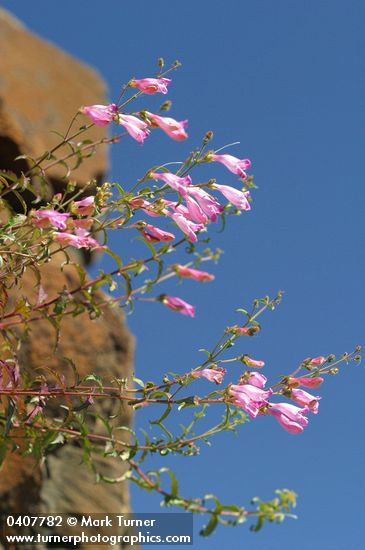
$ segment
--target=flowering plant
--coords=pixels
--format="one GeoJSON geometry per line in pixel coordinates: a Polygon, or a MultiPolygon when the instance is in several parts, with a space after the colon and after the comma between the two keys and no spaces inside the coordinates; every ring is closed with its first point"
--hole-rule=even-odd
{"type": "Polygon", "coordinates": [[[173,277],[193,279],[199,283],[212,281],[215,277],[201,265],[219,260],[220,252],[207,247],[210,225],[251,209],[251,193],[255,188],[253,177],[247,174],[252,162],[208,148],[213,138],[212,132],[207,132],[200,145],[172,171],[170,163],[151,167],[134,185],[124,189],[117,183],[90,184],[79,190],[71,180],[72,170],[87,159],[98,146],[130,138],[142,145],[157,128],[176,141],[187,140],[187,120],[179,121],[161,114],[170,109],[170,102],[163,103],[158,114],[145,110],[127,111],[128,106],[144,94],[167,93],[171,80],[165,77],[179,66],[177,62],[166,71],[160,59],[160,70],[154,78],[132,79],[124,86],[117,103],[82,106],[58,145],[37,159],[25,157],[30,169],[20,177],[8,171],[0,172],[1,197],[4,208],[10,196],[16,195],[23,206],[23,212],[16,214],[10,210],[0,229],[1,249],[1,304],[0,421],[3,430],[0,442],[2,460],[11,450],[32,453],[38,459],[60,446],[78,441],[99,479],[103,479],[93,460],[94,453],[116,458],[125,464],[125,471],[119,481],[130,479],[142,489],[159,493],[165,505],[180,507],[187,511],[209,515],[209,520],[202,530],[203,535],[209,535],[218,523],[234,525],[252,518],[256,520],[253,530],[259,530],[265,521],[281,521],[286,517],[293,517],[291,510],[296,501],[295,493],[286,489],[277,491],[277,497],[268,502],[254,499],[252,508],[222,504],[217,497],[187,498],[180,494],[177,480],[172,471],[162,466],[160,470],[146,471],[144,467],[150,455],[159,455],[162,463],[167,454],[190,456],[199,453],[199,445],[223,430],[236,430],[249,419],[273,417],[289,434],[300,434],[307,426],[310,416],[318,413],[320,397],[305,391],[317,389],[328,375],[336,375],[340,364],[360,359],[359,348],[336,359],[333,355],[307,358],[294,370],[272,384],[261,371],[265,363],[242,352],[231,355],[232,346],[260,333],[262,313],[279,305],[283,294],[254,300],[250,310],[238,309],[243,322],[222,328],[222,334],[210,350],[204,349],[205,360],[183,373],[162,373],[159,382],[119,378],[102,379],[91,370],[86,376],[80,377],[75,363],[73,382],[57,370],[42,367],[36,372],[30,372],[19,365],[19,333],[28,335],[37,321],[46,320],[53,329],[57,348],[64,318],[88,313],[95,320],[108,309],[118,306],[131,309],[140,301],[149,301],[183,315],[194,317],[195,307],[180,297],[156,291],[156,286],[173,277]],[[103,434],[93,430],[94,405],[97,401],[113,399],[134,410],[148,407],[156,435],[141,435],[118,423],[118,418],[99,417],[105,428],[103,434]],[[46,296],[41,268],[61,255],[64,267],[75,267],[79,280],[77,285],[60,289],[56,297],[46,296]],[[121,258],[108,244],[111,231],[133,231],[148,250],[148,254],[136,259],[121,258]],[[114,269],[89,278],[77,255],[79,249],[111,255],[116,264],[114,269]],[[214,178],[202,182],[192,177],[203,163],[213,166],[217,161],[239,178],[238,186],[218,184],[214,178]],[[57,164],[67,169],[67,188],[47,202],[41,191],[48,186],[48,171],[57,164]],[[98,141],[78,140],[93,124],[102,127],[116,125],[122,132],[98,141]],[[14,297],[24,275],[30,269],[37,276],[35,297],[14,297]],[[223,412],[221,420],[199,430],[200,422],[214,406],[223,412]],[[176,430],[176,417],[182,410],[193,411],[192,421],[176,430]],[[193,386],[198,378],[206,380],[205,394],[196,396],[193,386]],[[235,362],[243,367],[237,380],[228,372],[229,364],[235,362]],[[34,196],[30,209],[22,197],[26,190],[34,196]],[[146,278],[146,269],[155,265],[155,276],[146,278]],[[67,154],[58,156],[58,151],[66,144],[70,147],[67,154]],[[72,133],[72,129],[81,116],[84,124],[72,133]],[[178,263],[169,261],[172,252],[180,257],[178,263]],[[129,437],[119,436],[123,428],[129,437]],[[164,473],[170,481],[166,486],[164,473]]]}

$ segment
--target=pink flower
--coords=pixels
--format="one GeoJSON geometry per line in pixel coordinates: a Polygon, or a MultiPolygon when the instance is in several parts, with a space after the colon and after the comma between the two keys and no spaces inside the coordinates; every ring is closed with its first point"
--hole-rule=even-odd
{"type": "Polygon", "coordinates": [[[180,177],[176,175],[169,172],[163,173],[159,173],[153,172],[149,174],[152,178],[160,180],[167,184],[173,189],[179,193],[184,197],[187,193],[187,186],[191,185],[192,181],[190,176],[180,177]]]}
{"type": "Polygon", "coordinates": [[[147,94],[154,94],[158,92],[165,94],[168,92],[167,87],[171,82],[171,80],[166,78],[145,78],[143,79],[133,79],[130,84],[131,87],[136,87],[141,91],[147,94]]]}
{"type": "Polygon", "coordinates": [[[238,385],[231,385],[229,389],[229,395],[233,398],[233,402],[237,405],[241,407],[254,418],[258,415],[261,407],[268,404],[267,400],[273,393],[271,389],[265,390],[250,384],[240,384],[238,385]]]}
{"type": "Polygon", "coordinates": [[[196,280],[200,282],[205,282],[214,280],[215,276],[207,272],[191,268],[177,264],[177,265],[173,266],[174,271],[181,277],[191,278],[196,280]]]}
{"type": "Polygon", "coordinates": [[[326,361],[326,357],[322,356],[317,356],[319,357],[313,358],[311,359],[309,363],[310,366],[319,366],[323,364],[326,361]]]}
{"type": "Polygon", "coordinates": [[[62,230],[66,229],[66,220],[69,218],[70,214],[66,213],[61,213],[52,209],[47,209],[43,210],[33,210],[31,213],[33,220],[34,225],[40,228],[46,228],[52,226],[62,230]]]}
{"type": "Polygon", "coordinates": [[[188,211],[189,217],[192,221],[200,223],[206,224],[208,220],[208,218],[199,205],[193,198],[188,195],[187,194],[185,198],[188,211]]]}
{"type": "Polygon", "coordinates": [[[3,361],[0,358],[0,389],[9,389],[14,388],[19,385],[20,377],[20,372],[19,365],[15,363],[15,362],[11,360],[3,361]],[[4,374],[6,378],[6,384],[4,380],[3,381],[4,374]],[[3,374],[3,369],[6,373],[3,374]]]}
{"type": "Polygon", "coordinates": [[[275,404],[270,404],[270,408],[268,409],[268,413],[275,417],[285,430],[286,429],[289,433],[298,433],[302,432],[304,428],[308,423],[308,419],[303,415],[309,409],[305,408],[302,409],[291,404],[285,403],[277,403],[275,404]]]}
{"type": "Polygon", "coordinates": [[[177,213],[172,213],[174,214],[169,214],[170,216],[178,226],[185,234],[191,242],[197,242],[197,238],[196,233],[204,228],[204,224],[196,224],[187,219],[181,214],[177,213]]]}
{"type": "Polygon", "coordinates": [[[250,196],[250,192],[248,191],[243,192],[232,187],[224,185],[214,184],[214,188],[221,192],[226,198],[230,202],[235,206],[240,209],[247,211],[251,210],[251,207],[248,198],[250,196]]]}
{"type": "Polygon", "coordinates": [[[225,165],[228,170],[237,175],[242,179],[246,179],[247,175],[245,172],[246,169],[250,168],[251,164],[251,161],[247,159],[243,159],[241,160],[231,155],[227,154],[220,155],[214,154],[211,156],[211,160],[219,162],[225,165]]]}
{"type": "Polygon", "coordinates": [[[217,216],[225,209],[217,200],[204,190],[199,187],[192,186],[187,189],[189,195],[193,196],[206,216],[213,222],[217,220],[217,216]]]}
{"type": "Polygon", "coordinates": [[[129,201],[129,204],[131,208],[136,210],[140,208],[141,209],[146,213],[152,217],[158,217],[162,215],[162,212],[156,212],[154,209],[154,205],[151,203],[139,197],[135,197],[129,201]]]}
{"type": "Polygon", "coordinates": [[[244,355],[242,360],[247,366],[256,368],[260,368],[264,367],[265,364],[264,361],[256,360],[252,358],[251,359],[248,355],[244,355]]]}
{"type": "Polygon", "coordinates": [[[147,231],[143,230],[143,234],[147,240],[153,241],[156,242],[163,241],[165,242],[170,241],[175,239],[175,235],[169,232],[163,230],[155,226],[145,223],[144,227],[147,231]]]}
{"type": "Polygon", "coordinates": [[[139,143],[143,143],[145,138],[147,138],[150,132],[146,123],[138,118],[132,115],[118,114],[118,123],[124,126],[131,137],[138,141],[139,143]]]}
{"type": "Polygon", "coordinates": [[[82,219],[73,219],[72,221],[72,225],[76,228],[86,229],[90,229],[94,222],[94,220],[89,218],[86,218],[82,219]]]}
{"type": "Polygon", "coordinates": [[[307,407],[315,414],[317,414],[319,405],[318,401],[322,398],[321,397],[312,395],[305,391],[300,389],[294,388],[291,392],[291,398],[295,401],[300,405],[307,407]]]}
{"type": "Polygon", "coordinates": [[[79,215],[90,215],[94,212],[95,208],[95,198],[94,196],[90,196],[78,201],[74,201],[73,210],[74,212],[79,215]]]}
{"type": "Polygon", "coordinates": [[[247,377],[247,383],[253,386],[260,388],[264,388],[265,385],[267,381],[266,377],[260,373],[256,372],[250,372],[248,376],[247,377]]]}
{"type": "Polygon", "coordinates": [[[292,387],[304,386],[305,387],[313,389],[319,387],[317,386],[321,385],[324,380],[322,377],[300,377],[296,378],[292,377],[289,377],[288,381],[288,385],[292,387]]]}
{"type": "Polygon", "coordinates": [[[218,367],[216,368],[209,368],[203,369],[199,371],[194,371],[190,373],[194,378],[203,377],[207,378],[209,381],[214,382],[218,385],[222,383],[224,375],[225,375],[227,371],[223,368],[218,367]]]}
{"type": "Polygon", "coordinates": [[[194,317],[195,313],[195,307],[190,304],[186,302],[180,298],[167,295],[162,295],[161,300],[165,305],[174,311],[176,311],[182,314],[194,317]]]}
{"type": "Polygon", "coordinates": [[[158,127],[164,131],[167,135],[173,139],[180,141],[185,140],[188,136],[185,130],[189,121],[185,120],[179,122],[171,118],[167,117],[162,117],[158,115],[145,111],[146,114],[152,127],[158,127]]]}
{"type": "Polygon", "coordinates": [[[115,119],[118,112],[118,108],[116,104],[111,104],[107,105],[97,105],[85,106],[80,109],[80,111],[89,117],[95,125],[102,127],[107,125],[115,119]]]}
{"type": "Polygon", "coordinates": [[[77,229],[75,234],[64,232],[55,232],[54,237],[55,241],[65,245],[69,245],[79,249],[82,248],[89,248],[102,249],[106,247],[99,244],[88,232],[83,229],[77,229]]]}
{"type": "Polygon", "coordinates": [[[189,211],[187,207],[180,203],[179,205],[177,202],[169,201],[165,201],[166,205],[174,210],[174,212],[178,213],[185,217],[185,218],[189,220],[190,219],[189,215],[189,211]]]}

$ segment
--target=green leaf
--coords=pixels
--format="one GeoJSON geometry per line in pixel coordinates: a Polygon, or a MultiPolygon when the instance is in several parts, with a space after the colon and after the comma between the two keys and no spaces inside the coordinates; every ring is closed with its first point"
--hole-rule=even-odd
{"type": "Polygon", "coordinates": [[[145,385],[143,381],[143,380],[140,379],[136,377],[133,377],[132,379],[134,383],[138,385],[143,388],[145,387],[145,385]]]}
{"type": "Polygon", "coordinates": [[[247,312],[248,311],[242,308],[239,308],[235,310],[237,311],[235,312],[242,313],[248,317],[250,317],[250,314],[247,312]]]}
{"type": "Polygon", "coordinates": [[[159,470],[160,473],[168,473],[170,477],[171,481],[171,488],[170,493],[173,498],[178,496],[178,482],[176,477],[174,473],[168,468],[164,467],[159,470]]]}
{"type": "Polygon", "coordinates": [[[83,379],[86,381],[93,381],[97,383],[102,389],[103,385],[103,381],[101,377],[93,373],[88,375],[83,379]]]}
{"type": "Polygon", "coordinates": [[[264,520],[263,516],[258,516],[256,523],[256,524],[251,526],[250,529],[251,531],[256,532],[260,531],[262,528],[264,524],[264,520]]]}
{"type": "Polygon", "coordinates": [[[166,408],[165,412],[161,415],[158,420],[154,421],[150,421],[151,424],[155,424],[160,425],[161,422],[169,415],[172,410],[172,406],[170,403],[166,408]]]}
{"type": "Polygon", "coordinates": [[[122,269],[122,261],[120,257],[118,255],[108,248],[107,248],[103,251],[107,254],[113,258],[117,264],[118,268],[118,269],[122,269]]]}
{"type": "Polygon", "coordinates": [[[213,513],[209,521],[206,526],[204,526],[200,533],[201,536],[206,537],[212,534],[216,528],[218,523],[218,519],[217,515],[213,513]]]}

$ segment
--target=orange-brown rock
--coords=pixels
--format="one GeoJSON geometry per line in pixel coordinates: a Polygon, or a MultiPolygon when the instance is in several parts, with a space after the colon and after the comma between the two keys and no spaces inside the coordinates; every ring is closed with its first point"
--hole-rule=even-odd
{"type": "MultiPolygon", "coordinates": [[[[124,483],[108,484],[95,482],[95,475],[89,467],[81,464],[82,450],[70,443],[47,456],[43,465],[36,464],[30,456],[23,457],[15,453],[8,454],[0,475],[0,513],[42,514],[47,513],[125,513],[129,511],[128,490],[124,483]]],[[[34,368],[47,369],[63,373],[71,384],[75,375],[65,358],[72,361],[81,377],[93,372],[109,382],[114,378],[131,378],[134,342],[124,324],[123,317],[119,310],[106,308],[103,316],[92,321],[86,312],[77,316],[65,315],[61,322],[60,338],[55,351],[56,333],[49,321],[41,320],[30,324],[31,330],[22,343],[19,355],[21,368],[34,373],[34,368]]],[[[56,297],[61,288],[74,289],[79,285],[79,278],[74,267],[68,266],[61,271],[61,265],[64,255],[53,256],[52,261],[42,267],[42,286],[49,299],[56,297]]],[[[117,415],[112,421],[114,425],[127,426],[131,425],[131,410],[129,406],[120,407],[118,400],[104,399],[95,403],[92,410],[106,418],[117,415]]],[[[120,460],[95,456],[95,466],[102,475],[116,479],[124,473],[126,465],[120,460]]],[[[9,304],[10,308],[14,298],[25,297],[33,301],[35,294],[35,275],[30,271],[23,276],[15,295],[11,295],[9,304]]],[[[56,403],[51,404],[45,414],[63,416],[56,403]]],[[[88,425],[93,432],[104,433],[102,423],[93,422],[88,425]]],[[[46,370],[42,370],[44,374],[52,379],[46,370]]],[[[63,534],[69,533],[65,527],[63,534]]]]}
{"type": "MultiPolygon", "coordinates": [[[[53,131],[65,133],[72,118],[81,106],[98,103],[105,103],[106,85],[94,70],[34,34],[24,27],[22,23],[6,11],[0,8],[0,151],[1,169],[10,167],[14,169],[13,160],[16,156],[24,154],[37,157],[48,151],[61,140],[53,131]]],[[[105,146],[100,146],[95,155],[73,172],[72,177],[79,185],[83,185],[93,178],[100,179],[106,171],[107,163],[105,146]]],[[[65,169],[56,166],[46,172],[51,179],[61,180],[65,173],[65,169]]],[[[94,126],[87,134],[87,138],[95,140],[105,136],[105,131],[94,126]]],[[[75,131],[89,120],[80,114],[73,128],[75,131]]],[[[28,167],[24,161],[17,161],[18,172],[28,167]]],[[[62,156],[69,149],[64,149],[56,152],[62,156]]]]}

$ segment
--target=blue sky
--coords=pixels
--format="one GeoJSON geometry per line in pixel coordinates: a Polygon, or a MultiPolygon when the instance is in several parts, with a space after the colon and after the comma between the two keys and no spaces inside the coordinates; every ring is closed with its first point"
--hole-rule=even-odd
{"type": "MultiPolygon", "coordinates": [[[[2,1],[33,30],[98,69],[109,84],[110,100],[117,96],[120,85],[132,75],[147,76],[153,74],[157,57],[183,61],[183,68],[174,75],[169,95],[173,102],[172,117],[189,119],[189,142],[177,143],[156,134],[141,148],[131,140],[113,147],[111,179],[134,182],[151,164],[182,159],[208,129],[215,131],[215,148],[234,141],[242,142],[229,152],[251,159],[258,190],[254,192],[253,212],[231,220],[225,233],[214,236],[213,243],[226,250],[219,265],[212,268],[217,280],[203,286],[189,282],[181,286],[169,285],[166,289],[197,305],[198,313],[194,320],[174,314],[156,304],[140,304],[128,321],[139,342],[135,367],[140,377],[154,379],[167,370],[185,372],[199,361],[198,348],[211,346],[223,327],[239,321],[234,308],[247,305],[256,297],[285,290],[283,304],[263,319],[264,330],[257,338],[241,341],[237,350],[266,361],[265,373],[271,380],[291,370],[305,357],[350,351],[364,340],[363,143],[365,88],[363,55],[365,6],[362,0],[284,0],[172,2],[165,0],[138,2],[56,2],[2,1]]],[[[268,527],[255,536],[245,526],[219,529],[207,541],[197,537],[193,548],[215,550],[224,546],[254,550],[356,550],[361,547],[364,485],[363,395],[364,372],[362,366],[351,365],[322,385],[320,411],[300,437],[284,432],[272,418],[259,419],[243,428],[237,437],[225,433],[196,458],[168,461],[181,476],[183,493],[196,497],[213,490],[224,501],[246,505],[253,495],[270,498],[276,488],[290,487],[299,494],[298,520],[268,527]]],[[[140,512],[159,511],[158,499],[133,490],[133,508],[140,512]]],[[[236,185],[236,180],[223,167],[215,166],[213,175],[222,183],[236,185]]],[[[123,243],[114,242],[123,256],[123,243]]],[[[148,106],[160,105],[153,97],[148,106]]],[[[198,531],[202,520],[194,520],[198,531]]]]}

